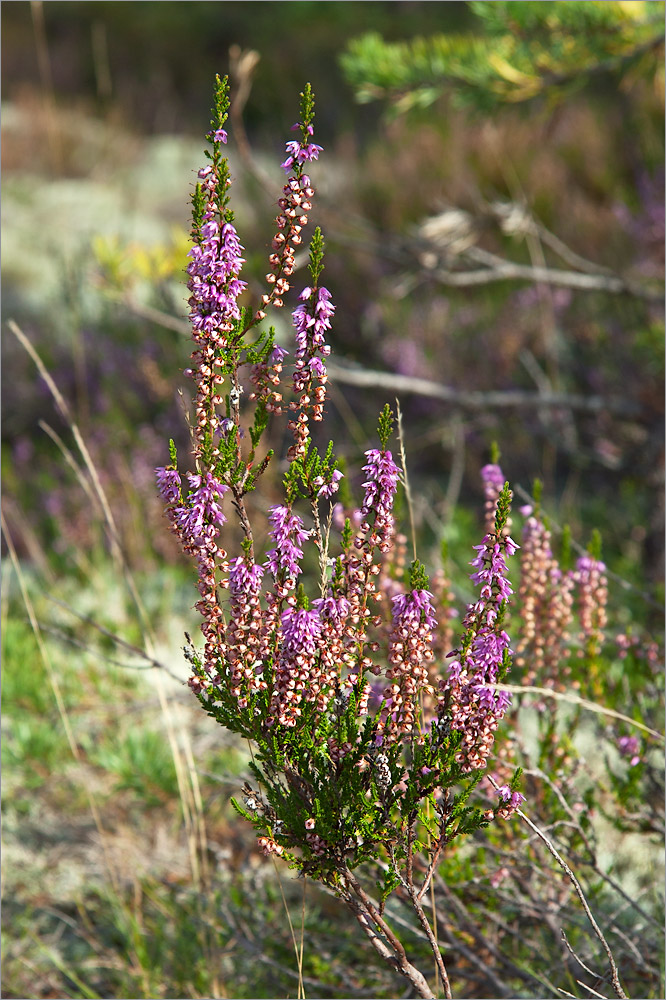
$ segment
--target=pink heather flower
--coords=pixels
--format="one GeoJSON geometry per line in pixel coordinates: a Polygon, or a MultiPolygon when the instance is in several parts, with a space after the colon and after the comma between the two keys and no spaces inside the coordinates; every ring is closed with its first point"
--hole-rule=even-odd
{"type": "Polygon", "coordinates": [[[293,727],[301,713],[300,704],[304,698],[310,700],[312,682],[318,679],[317,659],[322,631],[322,623],[316,610],[290,607],[280,616],[280,628],[282,640],[280,652],[275,668],[274,687],[272,695],[269,726],[277,722],[282,726],[293,727]]]}
{"type": "Polygon", "coordinates": [[[330,301],[330,293],[323,287],[316,289],[307,286],[300,295],[301,303],[292,314],[297,346],[293,379],[293,390],[299,396],[298,405],[300,412],[298,418],[289,422],[289,427],[294,433],[295,442],[287,453],[290,460],[306,454],[309,435],[308,420],[322,421],[326,396],[325,384],[328,378],[326,368],[322,358],[330,355],[330,348],[325,341],[325,332],[331,327],[330,320],[335,308],[330,301]]]}
{"type": "Polygon", "coordinates": [[[606,605],[608,594],[605,564],[589,555],[584,555],[577,560],[575,575],[578,591],[579,613],[581,628],[581,637],[589,646],[589,651],[594,654],[599,653],[604,637],[604,630],[607,623],[606,605]]]}
{"type": "Polygon", "coordinates": [[[330,349],[325,340],[325,332],[331,329],[330,320],[335,311],[335,307],[331,302],[330,292],[324,287],[320,287],[314,292],[312,288],[306,287],[300,294],[301,305],[297,306],[292,315],[293,325],[295,330],[297,349],[295,358],[296,368],[294,375],[294,388],[297,393],[308,391],[309,375],[313,375],[322,383],[326,382],[327,375],[325,366],[319,355],[326,358],[330,353],[330,349]]]}
{"type": "Polygon", "coordinates": [[[255,564],[248,564],[244,558],[238,557],[229,562],[229,586],[231,594],[233,600],[243,604],[248,597],[257,597],[261,588],[262,579],[265,571],[263,566],[255,564]]]}
{"type": "Polygon", "coordinates": [[[497,870],[491,875],[489,880],[492,887],[497,888],[510,874],[509,868],[502,867],[497,870]]]}
{"type": "Polygon", "coordinates": [[[187,543],[196,545],[203,544],[207,538],[216,536],[218,528],[226,522],[226,518],[219,503],[223,494],[228,491],[228,487],[218,482],[209,471],[203,475],[188,473],[187,477],[190,485],[190,492],[184,504],[174,509],[175,522],[187,543]]]}
{"type": "Polygon", "coordinates": [[[392,613],[394,623],[405,624],[416,624],[425,623],[429,629],[437,628],[437,620],[432,605],[433,595],[427,590],[414,590],[399,594],[392,598],[392,613]]]}
{"type": "Polygon", "coordinates": [[[228,139],[227,132],[223,129],[218,129],[213,133],[212,140],[214,142],[221,142],[226,144],[228,139]]]}
{"type": "Polygon", "coordinates": [[[318,613],[322,620],[329,620],[338,626],[349,614],[351,607],[350,601],[343,597],[337,598],[329,596],[325,598],[319,598],[312,602],[312,606],[318,613]]]}
{"type": "Polygon", "coordinates": [[[271,366],[281,365],[289,353],[286,349],[276,344],[270,356],[270,362],[271,366]]]}
{"type": "Polygon", "coordinates": [[[181,484],[180,475],[177,470],[158,467],[155,471],[158,488],[163,499],[166,504],[174,504],[181,502],[181,484]]]}
{"type": "MultiPolygon", "coordinates": [[[[495,464],[487,464],[480,471],[480,473],[483,484],[485,500],[484,508],[485,526],[486,533],[491,533],[494,529],[494,524],[498,498],[503,487],[505,481],[503,473],[499,465],[495,464]]],[[[507,522],[506,534],[508,534],[510,522],[507,522]]]]}
{"type": "MultiPolygon", "coordinates": [[[[302,166],[305,162],[317,160],[320,153],[324,148],[314,143],[305,144],[296,140],[290,140],[286,145],[287,157],[281,165],[285,172],[289,173],[295,165],[302,166]]],[[[292,131],[302,128],[298,124],[292,127],[292,131]]],[[[307,131],[311,136],[313,133],[313,129],[310,125],[307,131]]]]}
{"type": "Polygon", "coordinates": [[[305,829],[309,830],[313,830],[315,826],[315,820],[312,818],[310,818],[305,821],[305,829]]]}
{"type": "Polygon", "coordinates": [[[394,523],[392,513],[394,497],[400,477],[400,470],[394,462],[390,451],[381,451],[377,449],[371,449],[365,452],[367,463],[362,469],[369,477],[363,485],[365,493],[361,514],[365,519],[361,526],[363,530],[369,530],[367,519],[373,512],[374,522],[371,540],[382,551],[388,551],[394,523]]]}
{"type": "Polygon", "coordinates": [[[303,523],[300,517],[292,513],[291,508],[277,505],[269,508],[269,520],[274,527],[270,533],[276,544],[274,548],[267,553],[267,559],[265,565],[272,573],[276,579],[283,577],[294,580],[302,571],[298,563],[303,556],[303,551],[299,546],[310,537],[311,532],[304,529],[303,523]]]}
{"type": "Polygon", "coordinates": [[[428,684],[428,664],[433,660],[432,643],[432,630],[438,626],[432,603],[432,595],[429,591],[416,589],[392,597],[392,611],[393,625],[389,640],[388,656],[389,664],[386,675],[390,683],[383,693],[387,703],[383,714],[383,724],[389,741],[393,742],[412,731],[416,717],[416,705],[419,693],[426,688],[432,691],[428,684]]]}
{"type": "MultiPolygon", "coordinates": [[[[290,129],[290,131],[296,131],[300,130],[302,131],[304,127],[302,123],[295,123],[290,129]]],[[[305,127],[308,135],[314,135],[314,127],[310,124],[305,127]]]]}
{"type": "Polygon", "coordinates": [[[474,582],[482,585],[479,599],[468,610],[463,623],[472,639],[459,657],[451,661],[447,678],[440,682],[440,706],[450,714],[452,728],[464,734],[461,748],[456,758],[466,772],[474,770],[484,765],[494,740],[494,731],[510,703],[510,696],[507,692],[495,690],[493,685],[497,683],[506,653],[511,653],[509,635],[497,625],[500,608],[512,591],[508,582],[505,555],[514,553],[518,547],[509,536],[486,535],[481,546],[475,546],[478,554],[471,564],[479,569],[471,577],[474,582]]]}
{"type": "Polygon", "coordinates": [[[500,804],[497,810],[497,815],[505,819],[509,818],[526,798],[522,793],[516,791],[512,792],[509,786],[506,784],[496,789],[500,799],[500,804]]]}
{"type": "Polygon", "coordinates": [[[264,855],[269,856],[273,854],[281,857],[284,853],[284,848],[272,838],[263,836],[258,838],[258,843],[264,855]]]}
{"type": "Polygon", "coordinates": [[[283,640],[282,653],[285,661],[292,661],[297,657],[304,656],[313,657],[316,651],[317,643],[323,627],[317,610],[312,610],[289,608],[281,615],[281,627],[283,640]]]}
{"type": "MultiPolygon", "coordinates": [[[[231,320],[238,319],[240,314],[237,299],[247,286],[246,282],[239,280],[238,276],[244,262],[241,245],[235,229],[231,223],[226,222],[221,225],[214,217],[214,204],[210,202],[200,230],[201,242],[196,242],[187,255],[192,259],[186,270],[189,275],[188,287],[191,293],[190,301],[190,319],[194,332],[205,335],[223,329],[229,329],[231,320]]],[[[206,187],[211,186],[211,193],[215,188],[216,178],[212,175],[203,183],[206,187]]]]}
{"type": "Polygon", "coordinates": [[[502,471],[499,465],[495,464],[488,464],[481,468],[480,474],[484,485],[493,486],[499,493],[504,485],[505,479],[502,471]]]}
{"type": "Polygon", "coordinates": [[[633,736],[623,736],[618,740],[617,745],[622,757],[630,758],[629,762],[631,767],[637,766],[641,759],[639,752],[640,748],[640,743],[637,737],[633,736]]]}
{"type": "Polygon", "coordinates": [[[343,473],[338,470],[333,470],[329,483],[325,483],[318,489],[318,497],[329,499],[338,491],[338,486],[339,482],[343,477],[343,473]]]}
{"type": "Polygon", "coordinates": [[[504,553],[508,555],[514,554],[517,549],[516,543],[510,537],[501,545],[495,540],[493,545],[491,536],[486,536],[482,544],[474,547],[478,554],[469,564],[478,568],[478,572],[471,574],[470,578],[474,584],[481,584],[480,598],[485,602],[491,600],[493,596],[493,589],[500,601],[509,598],[513,591],[506,576],[507,570],[504,553]]]}

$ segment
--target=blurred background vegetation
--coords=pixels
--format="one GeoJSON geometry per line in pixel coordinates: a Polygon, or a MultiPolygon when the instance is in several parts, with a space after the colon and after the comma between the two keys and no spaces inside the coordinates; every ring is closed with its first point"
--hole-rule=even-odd
{"type": "MultiPolygon", "coordinates": [[[[276,872],[265,864],[226,806],[243,777],[243,751],[200,717],[187,692],[163,671],[140,677],[150,654],[183,679],[182,632],[197,630],[191,572],[166,529],[154,488],[153,467],[164,463],[168,437],[188,448],[179,392],[188,355],[184,280],[189,186],[200,163],[214,74],[230,72],[238,97],[229,144],[234,201],[252,295],[261,289],[285,142],[306,79],[317,96],[317,139],[326,150],[316,170],[315,218],[328,242],[326,281],[338,309],[331,343],[337,367],[325,429],[348,463],[352,487],[384,401],[400,394],[422,552],[436,565],[444,542],[460,601],[469,596],[465,567],[483,522],[478,472],[497,441],[505,476],[528,496],[538,476],[553,526],[567,524],[583,547],[598,527],[608,565],[619,578],[612,597],[617,628],[660,629],[663,568],[663,268],[664,262],[663,3],[199,2],[51,2],[2,5],[2,319],[13,319],[35,347],[71,410],[66,419],[24,348],[4,323],[2,380],[4,516],[16,563],[3,551],[5,897],[4,996],[296,996],[295,963],[276,872]],[[95,476],[78,454],[71,421],[82,430],[95,476]],[[17,569],[41,632],[29,626],[17,569]],[[108,500],[116,537],[101,506],[100,489],[108,500]]],[[[330,902],[310,888],[305,920],[322,931],[321,949],[305,948],[308,996],[355,995],[392,996],[391,979],[370,965],[357,975],[354,939],[337,924],[330,902]]],[[[255,500],[259,510],[275,499],[277,472],[255,500]]],[[[284,881],[288,899],[300,922],[300,888],[284,881]]],[[[277,316],[278,334],[287,342],[289,317],[277,316]]]]}

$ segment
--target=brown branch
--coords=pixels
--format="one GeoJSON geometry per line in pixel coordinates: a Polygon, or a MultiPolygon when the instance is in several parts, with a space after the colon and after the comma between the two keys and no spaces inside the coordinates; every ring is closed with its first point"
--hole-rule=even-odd
{"type": "MultiPolygon", "coordinates": [[[[366,388],[385,389],[392,392],[438,399],[464,409],[474,410],[514,408],[527,409],[560,408],[593,413],[605,412],[628,417],[638,417],[642,408],[633,401],[623,399],[550,392],[536,393],[523,390],[471,391],[458,390],[424,378],[405,376],[394,373],[328,363],[327,369],[331,382],[366,388]]],[[[156,309],[143,305],[126,295],[123,303],[135,314],[164,327],[189,336],[191,331],[186,322],[156,309]]]]}
{"type": "Polygon", "coordinates": [[[478,391],[457,390],[428,379],[335,364],[329,364],[327,368],[331,381],[366,388],[385,389],[396,393],[411,394],[440,400],[462,408],[476,410],[514,407],[531,409],[554,408],[563,408],[593,413],[608,412],[626,416],[637,416],[640,412],[640,407],[632,401],[594,396],[570,395],[565,393],[535,393],[522,390],[478,391]]]}
{"type": "Polygon", "coordinates": [[[347,884],[351,890],[346,892],[343,898],[355,916],[377,952],[386,962],[402,974],[412,985],[420,997],[433,1000],[434,994],[423,974],[409,962],[403,945],[380,914],[378,909],[360,885],[351,871],[347,869],[344,875],[347,884]]]}
{"type": "Polygon", "coordinates": [[[421,905],[415,886],[411,882],[406,885],[409,897],[416,914],[431,947],[444,988],[445,996],[448,1000],[452,1000],[451,986],[445,964],[439,946],[429,922],[421,905]]]}

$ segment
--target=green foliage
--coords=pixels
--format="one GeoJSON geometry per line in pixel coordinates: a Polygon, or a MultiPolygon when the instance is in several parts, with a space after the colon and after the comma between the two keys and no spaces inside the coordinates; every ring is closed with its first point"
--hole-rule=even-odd
{"type": "Polygon", "coordinates": [[[411,564],[409,570],[409,590],[429,590],[430,583],[429,578],[424,566],[419,560],[415,559],[411,564]]]}
{"type": "Polygon", "coordinates": [[[309,258],[309,269],[313,285],[316,287],[320,276],[324,268],[323,260],[325,247],[325,244],[320,227],[316,227],[313,234],[310,245],[309,258]]]}
{"type": "Polygon", "coordinates": [[[619,2],[478,2],[468,5],[479,20],[477,32],[463,35],[443,34],[388,44],[375,32],[351,41],[341,60],[343,69],[360,102],[391,98],[396,113],[429,106],[447,89],[456,101],[487,113],[504,104],[522,103],[543,95],[555,100],[584,85],[592,75],[605,71],[623,74],[637,65],[643,73],[654,73],[662,59],[664,4],[660,2],[625,3],[619,2]]]}
{"type": "Polygon", "coordinates": [[[506,526],[510,512],[512,498],[512,494],[508,482],[506,482],[503,487],[497,501],[497,506],[495,518],[495,532],[500,537],[506,526]]]}
{"type": "Polygon", "coordinates": [[[309,81],[300,95],[301,100],[300,109],[302,132],[304,142],[308,142],[309,138],[309,133],[308,129],[313,125],[315,102],[313,91],[309,81]]]}
{"type": "MultiPolygon", "coordinates": [[[[216,82],[214,98],[214,108],[210,123],[212,136],[218,130],[223,128],[227,120],[230,105],[229,94],[229,82],[227,76],[221,78],[218,73],[216,76],[216,82]]],[[[210,137],[213,142],[214,138],[210,137]]]]}
{"type": "Polygon", "coordinates": [[[172,752],[163,733],[143,728],[139,729],[130,728],[127,732],[113,735],[101,742],[89,746],[89,755],[92,762],[117,779],[114,787],[116,791],[129,790],[147,805],[154,806],[178,795],[178,787],[172,752]]]}
{"type": "Polygon", "coordinates": [[[377,432],[382,451],[386,451],[389,438],[391,437],[393,431],[394,419],[393,412],[388,402],[380,415],[377,432]]]}
{"type": "Polygon", "coordinates": [[[284,485],[287,502],[291,505],[300,497],[314,502],[317,498],[320,486],[315,480],[319,481],[330,482],[333,472],[338,469],[338,464],[333,452],[333,442],[329,441],[326,451],[323,456],[319,454],[317,447],[313,445],[309,437],[305,446],[305,455],[294,459],[290,464],[284,478],[284,485]]]}

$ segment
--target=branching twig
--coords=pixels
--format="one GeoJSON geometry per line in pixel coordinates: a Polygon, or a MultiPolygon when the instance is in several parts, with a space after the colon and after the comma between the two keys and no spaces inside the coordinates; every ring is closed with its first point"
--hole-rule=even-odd
{"type": "Polygon", "coordinates": [[[356,917],[359,923],[380,956],[410,981],[420,997],[432,1000],[434,994],[422,973],[409,962],[403,945],[393,932],[351,871],[347,870],[344,875],[350,890],[344,896],[345,901],[356,917]]]}
{"type": "MultiPolygon", "coordinates": [[[[619,973],[611,950],[591,911],[583,890],[574,873],[549,839],[540,829],[519,807],[516,811],[520,817],[541,840],[570,880],[592,927],[595,934],[601,943],[607,955],[610,968],[613,987],[617,997],[621,1000],[628,1000],[627,996],[622,987],[619,980],[619,973]]],[[[491,775],[487,775],[488,779],[497,791],[499,786],[491,775]]]]}

